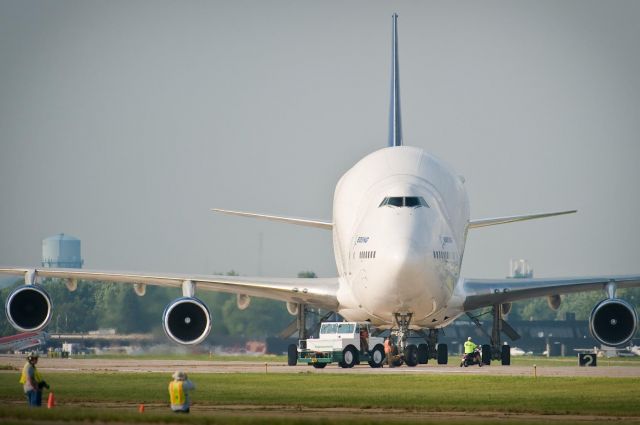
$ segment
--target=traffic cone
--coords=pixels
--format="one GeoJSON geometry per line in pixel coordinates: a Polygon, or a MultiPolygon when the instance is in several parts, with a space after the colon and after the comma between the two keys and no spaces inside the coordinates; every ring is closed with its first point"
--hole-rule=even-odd
{"type": "Polygon", "coordinates": [[[140,404],[138,409],[139,413],[144,413],[145,409],[145,407],[143,403],[140,404]]]}
{"type": "Polygon", "coordinates": [[[55,407],[55,397],[53,392],[50,392],[48,398],[47,407],[50,409],[54,407],[55,407]]]}

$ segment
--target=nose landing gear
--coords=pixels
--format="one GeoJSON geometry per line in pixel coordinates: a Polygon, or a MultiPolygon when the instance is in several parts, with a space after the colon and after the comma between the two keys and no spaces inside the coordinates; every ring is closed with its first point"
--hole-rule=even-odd
{"type": "Polygon", "coordinates": [[[419,364],[427,364],[429,358],[436,359],[438,364],[445,365],[448,363],[448,348],[446,344],[438,344],[438,339],[439,329],[429,329],[427,334],[421,331],[415,331],[420,335],[424,337],[426,343],[417,345],[409,344],[407,340],[410,333],[410,326],[413,313],[395,313],[394,317],[396,324],[396,328],[391,330],[390,334],[391,344],[391,360],[390,365],[395,366],[399,366],[405,363],[408,367],[413,367],[419,364]]]}

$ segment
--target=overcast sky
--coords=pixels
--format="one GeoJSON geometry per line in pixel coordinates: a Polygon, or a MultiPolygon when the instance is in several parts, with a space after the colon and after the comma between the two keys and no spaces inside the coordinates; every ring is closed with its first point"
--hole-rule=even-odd
{"type": "Polygon", "coordinates": [[[640,1],[351,1],[347,2],[261,1],[0,1],[0,264],[22,266],[40,264],[42,238],[61,232],[81,238],[85,268],[173,272],[212,273],[234,269],[246,275],[294,276],[300,270],[314,270],[321,276],[336,275],[330,231],[213,214],[208,208],[216,207],[330,220],[334,187],[341,175],[363,156],[387,145],[391,15],[398,12],[404,144],[421,147],[450,163],[466,180],[473,218],[578,208],[579,214],[470,231],[462,274],[471,277],[505,277],[510,258],[528,258],[538,277],[640,273],[640,1]]]}

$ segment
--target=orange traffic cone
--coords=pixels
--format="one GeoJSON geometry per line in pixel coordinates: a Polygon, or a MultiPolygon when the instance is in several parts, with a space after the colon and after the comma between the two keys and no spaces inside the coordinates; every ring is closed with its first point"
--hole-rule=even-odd
{"type": "Polygon", "coordinates": [[[139,413],[144,413],[145,409],[145,407],[143,403],[140,404],[138,409],[139,413]]]}
{"type": "Polygon", "coordinates": [[[52,392],[50,392],[48,398],[47,407],[50,409],[54,407],[55,407],[55,400],[54,393],[52,392]]]}

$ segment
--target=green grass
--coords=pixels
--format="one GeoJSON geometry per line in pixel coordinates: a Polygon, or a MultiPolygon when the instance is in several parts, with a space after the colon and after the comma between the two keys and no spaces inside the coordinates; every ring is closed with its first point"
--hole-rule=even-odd
{"type": "MultiPolygon", "coordinates": [[[[511,364],[515,366],[533,366],[534,364],[547,367],[560,366],[564,367],[569,366],[578,366],[578,356],[576,355],[564,357],[528,356],[511,357],[511,364]]],[[[610,358],[597,358],[597,367],[605,366],[631,366],[640,367],[640,357],[614,357],[610,358]]],[[[450,357],[449,362],[460,360],[457,358],[453,359],[450,357]]],[[[498,360],[497,365],[501,364],[498,360]]]]}
{"type": "Polygon", "coordinates": [[[476,375],[317,374],[304,372],[284,374],[189,374],[198,387],[193,394],[192,414],[181,416],[169,413],[167,387],[170,377],[165,373],[46,373],[45,377],[55,393],[58,407],[51,409],[26,409],[17,372],[1,372],[0,377],[0,420],[1,424],[61,423],[76,424],[97,423],[132,424],[138,423],[233,424],[257,423],[308,424],[343,423],[348,424],[408,423],[493,424],[498,419],[500,424],[549,422],[567,424],[623,418],[625,423],[640,423],[640,387],[636,379],[618,378],[490,376],[476,375]],[[355,409],[351,413],[337,416],[319,414],[326,408],[355,409]],[[451,418],[434,416],[438,412],[468,412],[472,416],[451,418]],[[215,406],[241,406],[237,414],[216,410],[215,406]],[[147,412],[139,415],[136,408],[141,402],[148,406],[147,412]],[[286,408],[289,413],[277,413],[286,408]]]}
{"type": "MultiPolygon", "coordinates": [[[[527,377],[464,375],[353,375],[296,373],[292,374],[192,374],[191,378],[199,388],[193,395],[194,405],[236,405],[269,406],[296,405],[315,408],[323,407],[374,408],[395,408],[428,411],[446,411],[473,412],[486,411],[514,413],[596,415],[613,416],[640,416],[640,387],[636,379],[619,378],[551,377],[527,377]]],[[[59,405],[70,406],[84,402],[135,403],[167,403],[168,374],[148,373],[102,373],[98,374],[48,373],[45,377],[55,392],[59,405]]],[[[1,373],[0,378],[0,402],[20,402],[23,398],[17,373],[1,373]]]]}
{"type": "MultiPolygon", "coordinates": [[[[116,425],[131,424],[205,424],[209,425],[226,424],[234,425],[257,424],[306,425],[341,424],[350,425],[377,425],[389,423],[398,424],[418,424],[441,425],[445,424],[460,425],[512,425],[521,424],[538,425],[551,423],[560,425],[583,425],[590,423],[599,424],[598,420],[543,418],[503,418],[487,417],[453,418],[431,417],[426,414],[422,417],[397,415],[371,416],[362,415],[347,417],[321,417],[311,414],[303,414],[284,416],[263,415],[259,416],[249,416],[222,414],[199,414],[195,411],[188,415],[178,415],[170,413],[146,413],[142,414],[110,409],[73,409],[36,410],[24,408],[12,408],[0,407],[0,417],[3,425],[47,424],[58,425],[62,423],[67,425],[105,424],[112,423],[116,425]]],[[[639,424],[638,420],[625,420],[624,424],[639,424]]]]}

